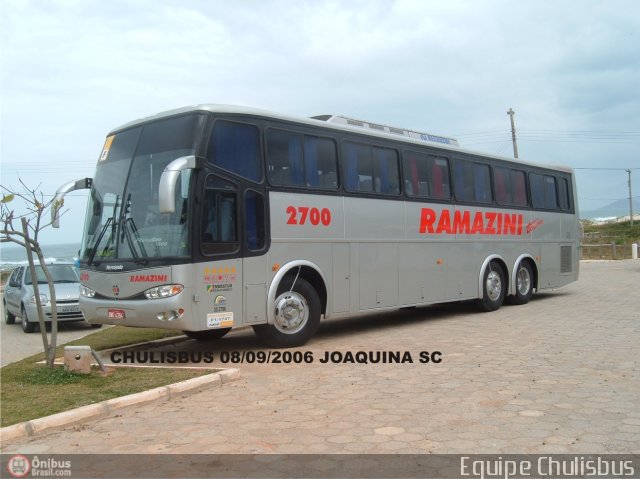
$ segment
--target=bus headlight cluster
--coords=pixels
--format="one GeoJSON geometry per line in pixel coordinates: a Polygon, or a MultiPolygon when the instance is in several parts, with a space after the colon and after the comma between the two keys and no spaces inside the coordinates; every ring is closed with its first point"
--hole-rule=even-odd
{"type": "Polygon", "coordinates": [[[148,289],[144,293],[147,299],[157,299],[170,297],[178,294],[183,291],[184,288],[183,285],[177,284],[173,284],[171,285],[165,285],[152,288],[148,289]]]}
{"type": "Polygon", "coordinates": [[[92,298],[95,296],[95,291],[85,286],[81,285],[80,288],[80,293],[83,297],[92,298]]]}

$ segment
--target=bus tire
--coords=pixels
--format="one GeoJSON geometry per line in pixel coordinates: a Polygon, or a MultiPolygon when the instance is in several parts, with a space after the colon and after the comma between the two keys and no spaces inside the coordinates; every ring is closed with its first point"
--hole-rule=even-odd
{"type": "Polygon", "coordinates": [[[479,301],[479,305],[482,310],[488,312],[495,311],[503,304],[506,294],[507,286],[503,269],[498,263],[492,261],[487,266],[484,273],[482,285],[483,289],[483,297],[479,301]]]}
{"type": "Polygon", "coordinates": [[[528,262],[529,261],[521,261],[518,266],[515,279],[516,283],[515,294],[507,298],[507,303],[515,305],[522,305],[528,303],[532,296],[533,292],[533,286],[534,278],[532,269],[528,262]]]}
{"type": "Polygon", "coordinates": [[[218,340],[225,336],[232,328],[221,328],[217,329],[198,331],[184,331],[182,332],[190,338],[200,341],[218,340]]]}
{"type": "Polygon", "coordinates": [[[274,324],[263,324],[252,326],[258,338],[272,348],[285,348],[301,346],[307,342],[315,333],[319,327],[321,311],[321,305],[319,295],[313,286],[303,278],[298,278],[293,285],[294,277],[286,276],[278,287],[275,303],[275,317],[274,324]]]}

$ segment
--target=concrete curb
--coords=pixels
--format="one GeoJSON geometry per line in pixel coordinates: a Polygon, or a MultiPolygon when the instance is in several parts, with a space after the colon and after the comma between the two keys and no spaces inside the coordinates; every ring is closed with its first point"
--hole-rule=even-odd
{"type": "Polygon", "coordinates": [[[187,394],[192,394],[209,387],[220,387],[225,384],[240,379],[240,371],[236,369],[227,369],[210,374],[141,392],[108,400],[40,418],[1,428],[0,433],[0,443],[31,436],[54,429],[109,415],[121,408],[148,403],[155,401],[169,399],[187,394]]]}

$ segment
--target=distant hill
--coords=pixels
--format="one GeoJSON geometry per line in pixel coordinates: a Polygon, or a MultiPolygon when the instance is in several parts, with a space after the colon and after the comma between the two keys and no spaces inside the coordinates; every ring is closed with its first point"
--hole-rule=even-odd
{"type": "MultiPolygon", "coordinates": [[[[615,201],[605,206],[595,210],[585,211],[580,210],[580,218],[585,219],[608,217],[616,217],[629,215],[629,203],[628,199],[615,201]]],[[[633,198],[633,207],[634,215],[640,213],[640,198],[633,198]]]]}

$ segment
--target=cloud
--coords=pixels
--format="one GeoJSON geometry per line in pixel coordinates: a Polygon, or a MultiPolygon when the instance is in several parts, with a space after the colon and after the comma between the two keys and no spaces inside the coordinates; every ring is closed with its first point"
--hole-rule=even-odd
{"type": "MultiPolygon", "coordinates": [[[[120,124],[170,108],[206,102],[240,104],[301,116],[336,113],[448,135],[482,131],[504,132],[497,142],[474,145],[492,153],[510,154],[508,107],[516,109],[516,126],[523,132],[542,129],[553,131],[581,130],[640,131],[640,101],[635,93],[640,82],[640,63],[636,52],[640,30],[640,11],[634,0],[613,2],[487,1],[480,2],[370,1],[292,1],[276,0],[237,2],[211,1],[65,1],[31,2],[4,0],[1,13],[1,60],[2,182],[15,182],[18,169],[51,192],[71,175],[91,175],[106,133],[120,124]]],[[[612,145],[603,143],[573,144],[528,140],[524,134],[519,149],[528,159],[580,166],[599,166],[605,156],[611,166],[627,167],[638,154],[638,143],[615,144],[616,157],[608,155],[612,145]]],[[[594,181],[585,180],[585,197],[596,197],[594,181]]],[[[82,223],[82,207],[75,222],[82,223]]]]}

